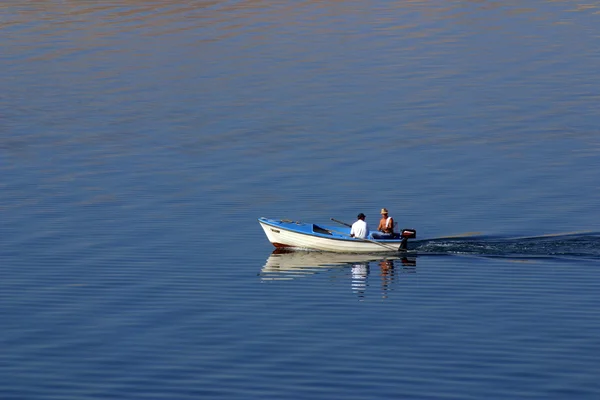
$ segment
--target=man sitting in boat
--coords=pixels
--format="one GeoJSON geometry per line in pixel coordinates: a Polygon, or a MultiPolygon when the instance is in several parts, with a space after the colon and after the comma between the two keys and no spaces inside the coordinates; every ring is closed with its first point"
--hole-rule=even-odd
{"type": "Polygon", "coordinates": [[[395,237],[394,230],[394,222],[393,218],[388,216],[388,210],[382,207],[381,212],[382,217],[377,228],[378,232],[374,232],[370,235],[375,239],[392,239],[395,237]]]}
{"type": "Polygon", "coordinates": [[[361,238],[363,239],[367,237],[368,233],[368,227],[366,222],[365,221],[366,216],[362,213],[361,213],[356,217],[358,218],[356,222],[354,222],[351,228],[350,236],[352,237],[361,238]]]}

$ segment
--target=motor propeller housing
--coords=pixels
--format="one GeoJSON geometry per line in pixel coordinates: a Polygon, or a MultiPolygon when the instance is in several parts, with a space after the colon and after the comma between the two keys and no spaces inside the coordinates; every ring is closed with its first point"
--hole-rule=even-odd
{"type": "Polygon", "coordinates": [[[401,232],[401,237],[404,238],[408,239],[411,238],[416,238],[416,230],[407,228],[403,228],[401,232]]]}

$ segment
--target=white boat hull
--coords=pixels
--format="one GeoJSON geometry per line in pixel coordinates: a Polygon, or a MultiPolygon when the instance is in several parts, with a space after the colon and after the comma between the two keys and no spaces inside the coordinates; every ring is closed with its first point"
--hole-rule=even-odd
{"type": "Polygon", "coordinates": [[[399,250],[400,241],[395,240],[383,241],[377,241],[365,239],[350,238],[348,228],[339,228],[339,230],[330,230],[330,237],[325,237],[303,232],[298,232],[293,230],[287,229],[283,226],[273,224],[273,220],[259,219],[259,222],[265,233],[269,241],[277,248],[283,248],[306,249],[332,252],[355,253],[364,253],[395,252],[399,250]],[[348,233],[344,232],[348,229],[348,233]]]}

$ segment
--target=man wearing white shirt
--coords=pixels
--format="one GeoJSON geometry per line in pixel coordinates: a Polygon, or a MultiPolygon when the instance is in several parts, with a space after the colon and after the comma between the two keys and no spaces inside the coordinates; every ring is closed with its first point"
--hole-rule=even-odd
{"type": "Polygon", "coordinates": [[[354,222],[351,228],[350,235],[352,237],[361,238],[363,239],[367,237],[368,233],[369,233],[367,224],[365,221],[366,216],[362,213],[361,213],[357,215],[358,221],[354,222]]]}

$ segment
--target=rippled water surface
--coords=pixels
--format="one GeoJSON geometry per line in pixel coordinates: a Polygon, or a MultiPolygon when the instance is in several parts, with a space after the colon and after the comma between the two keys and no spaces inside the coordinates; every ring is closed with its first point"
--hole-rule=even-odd
{"type": "Polygon", "coordinates": [[[600,80],[600,5],[573,1],[475,2],[420,1],[270,2],[248,1],[29,1],[0,3],[0,308],[3,324],[0,334],[0,398],[5,399],[283,399],[483,399],[596,399],[600,397],[600,226],[600,80]],[[259,216],[326,223],[332,217],[351,222],[359,211],[375,226],[382,206],[403,226],[418,229],[417,253],[410,256],[275,252],[257,223],[259,216]]]}

